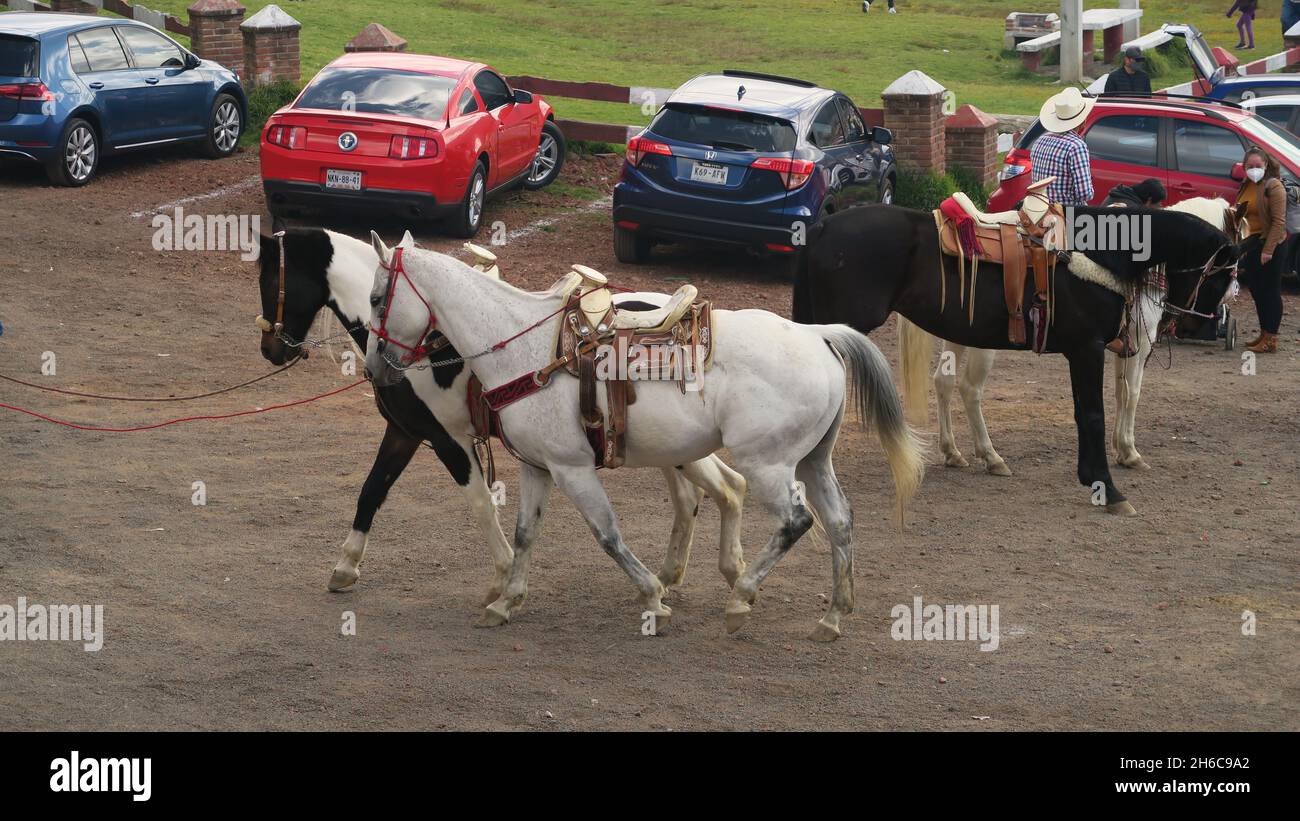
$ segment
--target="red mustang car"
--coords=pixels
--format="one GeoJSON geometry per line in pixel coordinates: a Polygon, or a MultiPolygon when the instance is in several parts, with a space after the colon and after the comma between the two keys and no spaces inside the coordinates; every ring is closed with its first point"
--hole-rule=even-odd
{"type": "Polygon", "coordinates": [[[445,220],[457,235],[471,238],[481,227],[485,198],[492,193],[521,186],[534,191],[551,183],[559,174],[565,155],[565,139],[553,121],[552,107],[538,95],[512,89],[498,72],[483,64],[423,55],[358,52],[340,57],[321,70],[293,102],[270,117],[261,135],[261,172],[268,207],[274,216],[297,216],[304,212],[384,213],[404,218],[445,220]]]}

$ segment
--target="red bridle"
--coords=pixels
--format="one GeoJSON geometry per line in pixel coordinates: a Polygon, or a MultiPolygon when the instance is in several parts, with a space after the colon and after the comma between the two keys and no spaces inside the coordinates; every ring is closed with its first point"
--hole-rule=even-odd
{"type": "Polygon", "coordinates": [[[434,311],[407,274],[402,263],[403,248],[399,247],[393,250],[390,266],[380,265],[390,273],[390,280],[380,314],[380,323],[378,328],[371,326],[370,330],[378,338],[405,351],[401,358],[401,362],[408,365],[425,357],[435,349],[427,344],[428,338],[437,328],[437,320],[434,311]],[[387,330],[387,320],[399,276],[406,281],[428,312],[428,323],[418,345],[414,346],[407,345],[392,337],[387,330]]]}

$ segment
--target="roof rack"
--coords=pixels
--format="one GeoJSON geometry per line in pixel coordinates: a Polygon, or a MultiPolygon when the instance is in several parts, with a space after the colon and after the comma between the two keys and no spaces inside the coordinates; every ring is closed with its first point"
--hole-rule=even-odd
{"type": "Polygon", "coordinates": [[[762,80],[808,88],[818,88],[817,84],[812,82],[783,76],[733,69],[726,69],[722,71],[723,76],[744,78],[762,80]]]}
{"type": "Polygon", "coordinates": [[[1242,106],[1236,102],[1212,98],[1201,95],[1194,95],[1170,93],[1142,92],[1109,92],[1093,93],[1085,92],[1084,96],[1100,99],[1134,98],[1149,100],[1193,101],[1213,104],[1242,110],[1242,106]]]}

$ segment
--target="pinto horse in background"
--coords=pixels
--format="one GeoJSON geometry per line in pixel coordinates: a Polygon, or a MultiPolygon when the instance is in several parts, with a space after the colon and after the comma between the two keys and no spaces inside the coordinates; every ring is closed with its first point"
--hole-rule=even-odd
{"type": "MultiPolygon", "coordinates": [[[[984,386],[991,371],[996,350],[972,348],[941,340],[941,352],[951,352],[952,358],[941,357],[932,377],[935,389],[941,453],[948,467],[967,467],[968,462],[956,445],[949,410],[954,387],[960,395],[974,442],[976,458],[982,459],[988,474],[1010,476],[1012,471],[993,447],[982,412],[984,386]]],[[[1136,414],[1142,387],[1146,362],[1157,340],[1167,296],[1165,285],[1153,279],[1132,294],[1124,294],[1129,299],[1128,324],[1137,340],[1137,354],[1128,358],[1115,354],[1115,393],[1117,413],[1112,439],[1117,465],[1146,471],[1149,466],[1136,448],[1135,435],[1136,414]]],[[[1220,198],[1197,197],[1180,201],[1167,209],[1197,215],[1239,241],[1244,240],[1244,225],[1228,202],[1220,198]]],[[[901,338],[907,320],[900,316],[899,327],[901,338]]]]}
{"type": "MultiPolygon", "coordinates": [[[[474,431],[467,402],[469,370],[461,361],[408,371],[407,379],[388,387],[375,386],[375,402],[388,427],[359,496],[351,529],[327,586],[332,592],[349,588],[357,581],[374,516],[422,443],[427,443],[466,498],[492,555],[496,576],[484,604],[498,600],[513,562],[513,550],[501,529],[493,500],[474,446],[474,431]]],[[[282,317],[283,329],[262,331],[261,352],[268,361],[279,366],[303,354],[308,332],[319,311],[327,307],[335,314],[360,352],[365,351],[373,274],[380,261],[371,244],[336,232],[317,228],[289,228],[284,235],[283,295],[281,299],[281,247],[277,238],[261,237],[259,284],[263,317],[282,317]]],[[[717,502],[721,515],[720,570],[731,585],[745,568],[740,544],[740,520],[746,488],[744,479],[715,456],[664,472],[675,514],[666,558],[658,577],[666,587],[680,584],[685,574],[702,494],[692,482],[717,502]]],[[[615,300],[658,307],[669,298],[663,294],[620,294],[615,300]]],[[[458,359],[454,346],[440,347],[435,358],[441,361],[458,359]]],[[[401,246],[413,245],[408,232],[401,246]]]]}
{"type": "MultiPolygon", "coordinates": [[[[792,319],[807,323],[845,323],[864,333],[879,328],[895,310],[912,325],[904,336],[901,355],[905,398],[913,420],[927,413],[925,381],[930,361],[929,334],[970,348],[1028,350],[1028,342],[1017,347],[1008,340],[1005,294],[1000,267],[986,262],[970,299],[974,302],[973,321],[959,299],[942,299],[943,292],[961,293],[959,260],[942,254],[932,213],[888,205],[875,205],[845,210],[828,218],[810,237],[810,246],[794,282],[792,319]]],[[[1053,318],[1045,352],[1062,353],[1069,361],[1079,446],[1076,477],[1095,492],[1101,486],[1108,512],[1130,515],[1136,512],[1110,476],[1106,451],[1103,392],[1104,344],[1115,336],[1125,309],[1125,298],[1099,282],[1107,279],[1124,288],[1143,288],[1151,266],[1166,265],[1170,303],[1181,308],[1177,321],[1181,333],[1194,333],[1227,293],[1241,250],[1223,231],[1192,215],[1169,210],[1137,208],[1124,213],[1141,217],[1148,228],[1148,258],[1137,262],[1130,251],[1072,251],[1062,255],[1055,273],[1053,318]]],[[[1075,207],[1074,218],[1095,219],[1116,213],[1111,208],[1075,207]]],[[[1025,319],[1034,300],[1032,277],[1025,278],[1025,319]]]]}

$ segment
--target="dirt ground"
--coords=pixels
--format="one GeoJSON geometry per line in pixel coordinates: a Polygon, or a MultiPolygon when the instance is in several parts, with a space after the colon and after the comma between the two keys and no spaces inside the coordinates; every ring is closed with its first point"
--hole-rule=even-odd
{"type": "MultiPolygon", "coordinates": [[[[1014,477],[933,465],[901,534],[891,520],[892,492],[879,444],[852,421],[841,438],[835,463],[856,510],[857,608],[833,646],[806,640],[831,589],[828,546],[803,539],[768,578],[748,625],[734,637],[723,633],[726,586],[716,569],[717,509],[705,503],[687,582],[668,599],[675,612],[670,634],[643,638],[631,584],[595,544],[573,507],[557,493],[535,556],[527,606],[505,629],[474,629],[491,566],[466,505],[430,451],[420,452],[378,516],[360,581],[351,593],[325,591],[383,428],[366,386],[311,405],[250,417],[125,434],[76,432],[0,408],[0,602],[104,604],[107,635],[97,654],[67,642],[0,642],[0,729],[1300,729],[1300,573],[1297,297],[1289,293],[1280,354],[1259,357],[1256,376],[1240,375],[1240,353],[1205,344],[1175,345],[1169,371],[1152,361],[1139,415],[1138,445],[1154,469],[1115,473],[1141,515],[1117,519],[1093,507],[1074,477],[1076,440],[1064,359],[1001,354],[984,402],[992,436],[1014,477]],[[891,609],[918,596],[928,604],[998,604],[1002,644],[984,653],[971,641],[893,641],[891,609]],[[206,483],[208,505],[192,505],[193,481],[206,483]],[[357,635],[340,634],[345,610],[356,614],[357,635]],[[1256,635],[1242,635],[1245,610],[1257,614],[1256,635]]],[[[141,396],[196,393],[265,373],[252,318],[260,311],[252,266],[231,253],[155,252],[150,217],[184,199],[188,213],[263,213],[254,154],[216,163],[174,153],[115,161],[85,190],[50,189],[36,170],[0,166],[1,373],[66,388],[141,396]],[[57,377],[40,376],[42,352],[57,353],[57,377]]],[[[761,307],[787,315],[791,296],[775,265],[714,250],[657,248],[654,264],[634,269],[614,262],[607,208],[584,204],[583,189],[608,190],[619,166],[614,158],[572,160],[565,193],[515,194],[489,205],[487,220],[503,220],[512,239],[498,251],[507,280],[542,288],[576,261],[594,265],[623,286],[670,291],[687,278],[723,307],[761,307]]],[[[73,399],[0,382],[0,401],[85,424],[126,426],[186,415],[240,411],[314,395],[354,380],[320,353],[291,371],[237,393],[198,402],[152,405],[73,399]]],[[[656,471],[604,473],[629,544],[652,567],[662,560],[670,518],[668,496],[656,471]]],[[[750,556],[769,538],[770,523],[753,508],[743,530],[750,556]]],[[[515,465],[497,451],[509,494],[502,521],[514,527],[515,465]]],[[[1234,306],[1244,334],[1257,328],[1246,295],[1234,306]]],[[[895,352],[892,323],[874,336],[892,360],[895,352]]],[[[425,230],[422,245],[453,250],[458,243],[425,230]]],[[[970,438],[958,410],[959,444],[971,455],[970,438]]]]}

